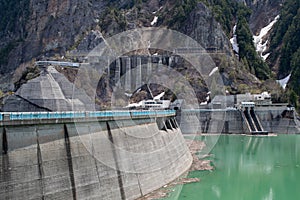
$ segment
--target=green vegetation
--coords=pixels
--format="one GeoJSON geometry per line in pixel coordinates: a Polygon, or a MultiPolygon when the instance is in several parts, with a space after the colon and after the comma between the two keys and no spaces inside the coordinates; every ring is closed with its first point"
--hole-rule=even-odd
{"type": "Polygon", "coordinates": [[[276,24],[275,25],[271,35],[272,39],[270,46],[271,49],[274,49],[279,46],[279,45],[284,42],[282,40],[287,32],[287,31],[293,22],[294,21],[293,19],[297,14],[299,7],[300,2],[298,1],[291,0],[287,0],[284,5],[282,9],[280,14],[280,18],[276,24]]]}
{"type": "Polygon", "coordinates": [[[19,89],[21,86],[23,84],[30,80],[35,78],[39,76],[40,72],[40,71],[39,67],[35,66],[33,67],[27,67],[25,71],[23,71],[21,76],[19,80],[14,83],[15,86],[15,90],[19,89]]]}
{"type": "Polygon", "coordinates": [[[0,65],[4,64],[4,65],[8,64],[8,58],[9,54],[17,45],[18,41],[13,41],[9,43],[4,47],[5,48],[0,49],[0,65]]]}
{"type": "Polygon", "coordinates": [[[203,1],[201,2],[208,3],[208,5],[213,12],[214,16],[219,23],[223,26],[223,29],[228,36],[231,34],[231,29],[233,26],[234,21],[237,21],[237,27],[236,31],[239,48],[239,58],[250,72],[254,74],[260,79],[268,79],[270,76],[270,70],[267,64],[261,59],[257,53],[253,43],[253,35],[250,30],[248,22],[251,14],[251,10],[242,3],[237,3],[236,1],[226,0],[213,0],[209,1],[203,1]]]}
{"type": "Polygon", "coordinates": [[[277,63],[279,60],[278,73],[278,77],[282,78],[292,73],[290,81],[288,85],[288,94],[290,103],[296,107],[299,105],[300,87],[300,36],[300,1],[287,0],[284,4],[280,14],[280,18],[275,25],[271,35],[270,50],[271,54],[270,61],[272,63],[277,63]]]}
{"type": "Polygon", "coordinates": [[[111,29],[110,31],[115,34],[115,33],[127,30],[126,29],[127,21],[123,13],[123,11],[111,6],[112,7],[108,7],[101,18],[103,18],[102,19],[99,24],[102,29],[103,30],[107,30],[111,29]]]}
{"type": "Polygon", "coordinates": [[[268,66],[260,57],[257,53],[253,43],[253,35],[250,30],[248,21],[251,14],[251,10],[243,4],[235,1],[227,0],[213,0],[209,1],[203,0],[177,0],[175,5],[173,9],[166,15],[170,15],[169,19],[167,23],[170,27],[175,28],[180,27],[180,24],[184,23],[184,22],[189,14],[195,7],[198,2],[201,2],[207,5],[212,11],[215,18],[223,27],[223,29],[228,36],[231,34],[231,30],[235,21],[237,21],[237,27],[236,31],[239,48],[239,58],[250,72],[256,75],[260,79],[268,79],[270,76],[270,70],[268,66]]]}
{"type": "Polygon", "coordinates": [[[7,31],[16,32],[18,28],[25,29],[25,24],[30,12],[29,9],[30,0],[1,0],[0,7],[1,12],[0,13],[0,33],[4,31],[7,31]]]}
{"type": "Polygon", "coordinates": [[[223,29],[228,36],[230,35],[233,24],[237,11],[238,7],[238,3],[236,1],[228,0],[212,0],[211,2],[210,0],[211,9],[213,12],[215,18],[223,27],[223,29]]]}
{"type": "Polygon", "coordinates": [[[171,17],[167,17],[167,23],[169,26],[170,27],[176,28],[180,27],[180,23],[181,25],[187,18],[190,12],[194,9],[198,2],[198,0],[175,0],[174,5],[174,9],[170,10],[170,12],[165,14],[171,17]]]}
{"type": "Polygon", "coordinates": [[[230,0],[210,0],[212,1],[204,0],[176,0],[175,3],[174,9],[169,12],[168,15],[173,16],[168,18],[169,19],[167,23],[169,26],[174,27],[179,24],[185,21],[187,18],[190,12],[196,7],[197,3],[202,2],[212,10],[213,14],[216,19],[223,27],[223,28],[227,35],[230,35],[231,30],[237,10],[237,2],[230,0]]]}
{"type": "Polygon", "coordinates": [[[290,83],[290,87],[294,92],[295,90],[296,94],[300,96],[300,48],[298,47],[297,51],[294,53],[293,53],[291,61],[290,60],[291,64],[292,74],[290,83]]]}
{"type": "MultiPolygon", "coordinates": [[[[289,93],[288,91],[289,97],[289,103],[294,106],[297,110],[299,113],[300,111],[300,91],[300,70],[299,63],[298,61],[297,67],[292,67],[293,70],[290,82],[288,86],[289,88],[289,93]]],[[[297,60],[300,61],[300,54],[299,53],[294,55],[298,55],[297,60]]],[[[299,52],[299,48],[298,51],[296,52],[299,52]]]]}
{"type": "Polygon", "coordinates": [[[271,49],[274,49],[282,44],[279,69],[279,74],[283,74],[286,75],[290,73],[293,68],[291,61],[293,57],[297,52],[300,46],[300,3],[299,1],[287,1],[283,10],[282,11],[280,20],[275,28],[273,37],[271,45],[271,49]]]}
{"type": "Polygon", "coordinates": [[[12,40],[3,47],[0,50],[0,66],[2,65],[6,65],[8,61],[8,56],[10,53],[26,35],[25,26],[27,20],[30,12],[29,11],[29,6],[30,0],[1,0],[0,3],[0,38],[8,32],[18,33],[19,39],[12,40]]]}
{"type": "Polygon", "coordinates": [[[267,64],[261,59],[257,53],[253,43],[253,38],[252,34],[250,30],[248,21],[251,14],[251,12],[249,8],[242,4],[239,4],[239,6],[237,14],[237,27],[236,32],[237,36],[237,40],[239,47],[239,59],[247,66],[249,71],[254,74],[260,79],[265,79],[269,78],[270,74],[270,70],[267,64]]]}

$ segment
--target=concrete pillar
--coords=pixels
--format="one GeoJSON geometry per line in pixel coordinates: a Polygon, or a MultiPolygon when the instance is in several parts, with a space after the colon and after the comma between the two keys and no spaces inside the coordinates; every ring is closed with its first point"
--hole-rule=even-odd
{"type": "Polygon", "coordinates": [[[157,67],[157,72],[160,72],[163,66],[162,62],[162,58],[160,55],[157,67]]]}
{"type": "Polygon", "coordinates": [[[167,119],[163,118],[156,118],[156,123],[159,130],[165,130],[166,132],[165,121],[167,119]]]}
{"type": "Polygon", "coordinates": [[[151,76],[152,72],[152,63],[151,56],[148,57],[147,66],[147,75],[146,73],[147,80],[146,81],[148,81],[148,80],[151,76]]]}
{"type": "Polygon", "coordinates": [[[166,128],[172,130],[173,130],[172,126],[169,119],[168,118],[165,122],[166,128]]]}
{"type": "Polygon", "coordinates": [[[107,72],[108,82],[109,84],[110,76],[110,58],[108,55],[107,60],[107,72]]]}
{"type": "Polygon", "coordinates": [[[171,118],[170,117],[170,122],[172,126],[174,129],[178,128],[176,124],[175,119],[171,118]]]}
{"type": "Polygon", "coordinates": [[[142,84],[142,70],[141,57],[137,57],[137,61],[136,76],[136,88],[139,88],[142,84]]]}
{"type": "Polygon", "coordinates": [[[120,79],[121,69],[120,58],[117,58],[116,61],[115,77],[115,84],[117,84],[120,79]]]}
{"type": "Polygon", "coordinates": [[[131,59],[132,58],[128,57],[126,59],[126,66],[125,81],[125,90],[127,91],[131,91],[131,59]]]}
{"type": "Polygon", "coordinates": [[[7,152],[7,141],[6,137],[7,139],[5,127],[1,127],[0,130],[0,152],[1,150],[2,154],[6,154],[7,152]]]}
{"type": "Polygon", "coordinates": [[[172,56],[169,57],[168,65],[170,68],[172,63],[173,57],[172,56]]]}

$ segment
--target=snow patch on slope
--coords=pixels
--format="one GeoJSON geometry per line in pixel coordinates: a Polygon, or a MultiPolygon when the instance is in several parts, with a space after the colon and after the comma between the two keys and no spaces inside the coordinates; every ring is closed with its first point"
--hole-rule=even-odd
{"type": "Polygon", "coordinates": [[[216,68],[213,68],[209,74],[209,76],[213,75],[217,70],[218,72],[218,67],[214,67],[216,68]]]}
{"type": "Polygon", "coordinates": [[[230,40],[230,41],[232,45],[233,50],[237,53],[239,53],[239,49],[237,41],[236,30],[236,25],[234,25],[233,30],[233,36],[230,40]]]}
{"type": "Polygon", "coordinates": [[[284,90],[286,87],[288,82],[289,82],[291,76],[291,72],[288,76],[282,79],[278,80],[275,81],[280,84],[280,85],[284,90]]]}
{"type": "Polygon", "coordinates": [[[154,14],[155,14],[160,11],[163,7],[162,5],[158,10],[151,12],[154,14]]]}
{"type": "Polygon", "coordinates": [[[261,30],[258,36],[253,35],[253,41],[256,48],[256,50],[265,61],[270,54],[266,54],[264,55],[262,54],[266,51],[267,47],[268,40],[263,43],[263,39],[271,29],[276,22],[278,21],[279,17],[279,15],[277,15],[273,21],[269,24],[263,28],[261,30]]]}
{"type": "Polygon", "coordinates": [[[151,23],[151,27],[152,26],[157,23],[158,17],[156,16],[154,16],[154,18],[151,23]]]}
{"type": "Polygon", "coordinates": [[[262,60],[266,60],[270,54],[271,53],[267,53],[263,55],[260,56],[264,59],[262,60]]]}

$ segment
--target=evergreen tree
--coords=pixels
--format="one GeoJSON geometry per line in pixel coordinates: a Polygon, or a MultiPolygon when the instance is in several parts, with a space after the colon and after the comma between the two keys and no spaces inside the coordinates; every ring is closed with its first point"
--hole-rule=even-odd
{"type": "Polygon", "coordinates": [[[300,63],[300,48],[298,48],[297,52],[293,54],[293,56],[291,62],[292,74],[290,84],[290,88],[295,91],[297,95],[300,95],[300,63]]]}
{"type": "Polygon", "coordinates": [[[292,23],[291,23],[283,37],[283,45],[282,45],[280,61],[279,72],[281,74],[287,75],[291,70],[293,68],[291,65],[291,58],[292,60],[294,54],[296,53],[300,46],[300,9],[299,7],[297,15],[293,17],[292,23]]]}
{"type": "Polygon", "coordinates": [[[269,78],[270,70],[267,64],[261,59],[257,53],[253,43],[253,37],[249,27],[248,19],[249,19],[251,12],[247,7],[242,4],[239,5],[237,24],[236,35],[237,33],[237,40],[239,48],[239,60],[244,61],[244,64],[249,66],[250,70],[251,73],[255,74],[258,78],[262,79],[266,79],[269,78]],[[245,64],[245,59],[248,62],[246,63],[245,64]]]}

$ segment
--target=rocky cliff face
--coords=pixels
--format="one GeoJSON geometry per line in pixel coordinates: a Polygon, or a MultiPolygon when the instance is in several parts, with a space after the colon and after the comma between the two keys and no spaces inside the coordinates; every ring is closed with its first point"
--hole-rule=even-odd
{"type": "MultiPolygon", "coordinates": [[[[33,59],[41,59],[45,57],[63,56],[75,43],[83,37],[85,33],[91,29],[95,24],[97,19],[105,8],[107,2],[103,1],[78,1],[64,0],[60,1],[56,0],[43,1],[39,0],[29,0],[27,5],[28,13],[26,23],[20,24],[16,23],[16,28],[13,30],[9,30],[7,26],[0,30],[3,36],[0,40],[0,48],[2,53],[7,56],[7,60],[0,63],[1,67],[1,74],[12,72],[23,63],[27,63],[33,59]],[[6,48],[12,44],[14,44],[13,48],[6,48]]],[[[18,21],[19,17],[14,20],[18,21]]],[[[9,21],[14,19],[7,19],[9,21]]]]}
{"type": "MultiPolygon", "coordinates": [[[[95,0],[84,1],[72,0],[21,0],[18,5],[22,5],[27,11],[17,13],[15,18],[7,19],[7,24],[1,25],[0,54],[7,59],[0,59],[1,88],[5,90],[13,90],[12,84],[6,83],[18,81],[26,67],[33,65],[34,60],[48,59],[59,60],[71,60],[82,61],[82,57],[73,57],[73,53],[87,52],[91,50],[107,37],[123,31],[140,27],[165,27],[177,30],[193,38],[208,50],[223,52],[220,54],[210,54],[222,74],[223,80],[231,93],[249,91],[250,85],[257,89],[261,87],[261,82],[249,73],[249,69],[239,62],[233,53],[228,34],[223,31],[222,26],[215,18],[216,14],[213,8],[214,1],[203,3],[194,0],[186,1],[154,0],[137,2],[128,0],[114,1],[103,0],[99,1],[95,0]],[[14,29],[8,28],[11,23],[16,24],[14,29]]],[[[279,12],[282,0],[275,1],[251,0],[243,1],[252,11],[250,19],[250,27],[253,33],[256,33],[273,19],[279,12]]],[[[14,8],[5,5],[0,9],[14,8]]],[[[66,76],[70,78],[69,74],[65,71],[66,76]]],[[[236,22],[232,21],[229,26],[236,22]]]]}
{"type": "Polygon", "coordinates": [[[250,28],[254,34],[258,34],[261,29],[267,25],[272,21],[273,21],[276,16],[279,15],[282,5],[283,4],[285,0],[245,0],[246,5],[252,10],[252,12],[249,23],[250,28]]]}
{"type": "MultiPolygon", "coordinates": [[[[112,3],[108,1],[76,1],[64,0],[60,1],[54,0],[45,1],[37,0],[29,0],[27,7],[29,13],[25,24],[20,25],[16,24],[16,31],[10,31],[5,28],[1,30],[0,49],[4,50],[7,45],[17,40],[21,40],[14,45],[14,48],[9,49],[7,62],[0,63],[2,73],[10,72],[16,69],[20,64],[25,63],[34,59],[40,59],[44,57],[48,57],[63,56],[69,50],[79,48],[79,50],[90,50],[94,45],[90,43],[95,43],[93,36],[89,38],[89,45],[85,39],[90,34],[92,30],[101,29],[103,36],[109,36],[124,30],[138,27],[151,26],[151,22],[155,15],[163,15],[168,5],[172,5],[172,2],[154,0],[138,5],[130,7],[130,1],[118,1],[112,3]],[[18,26],[23,26],[22,30],[23,34],[20,33],[18,26]],[[123,7],[127,9],[119,9],[123,7]],[[82,45],[82,41],[86,43],[82,45]],[[113,6],[108,8],[108,5],[113,6]]],[[[180,31],[193,37],[205,46],[218,46],[217,41],[230,52],[228,42],[221,29],[214,19],[212,15],[206,7],[200,3],[191,14],[186,21],[180,31]],[[201,22],[195,19],[202,15],[201,22]],[[204,30],[199,32],[200,28],[204,30]]]]}
{"type": "Polygon", "coordinates": [[[230,43],[221,26],[214,18],[213,14],[204,4],[200,3],[196,5],[196,6],[188,16],[183,26],[179,28],[179,30],[194,39],[202,45],[205,49],[212,50],[220,50],[226,54],[230,55],[232,51],[230,43]]]}

